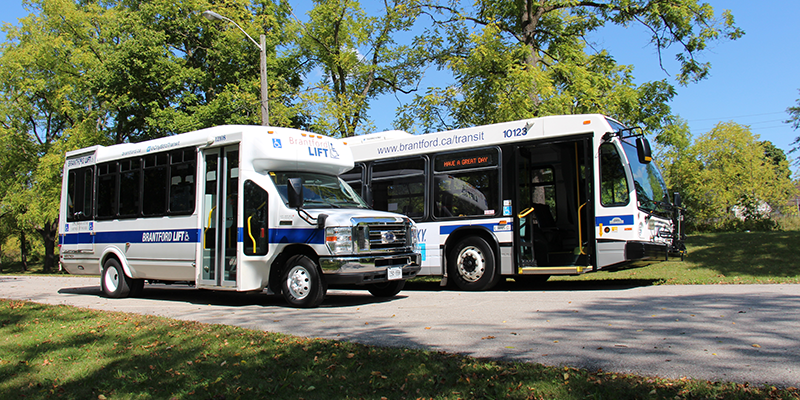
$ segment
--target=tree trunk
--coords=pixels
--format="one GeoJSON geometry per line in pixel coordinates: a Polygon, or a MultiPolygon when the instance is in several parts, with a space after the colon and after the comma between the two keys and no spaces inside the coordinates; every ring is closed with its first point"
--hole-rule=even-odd
{"type": "Polygon", "coordinates": [[[55,270],[55,242],[57,234],[57,222],[47,222],[42,229],[36,230],[41,236],[43,240],[45,251],[43,268],[43,272],[49,273],[55,270]]]}
{"type": "Polygon", "coordinates": [[[0,273],[4,272],[3,271],[2,251],[2,245],[3,243],[0,239],[0,273]]]}
{"type": "MultiPolygon", "coordinates": [[[[525,63],[528,70],[532,72],[536,71],[541,60],[539,54],[539,44],[536,35],[538,24],[542,18],[550,9],[545,6],[542,1],[527,0],[525,4],[521,17],[523,28],[524,45],[528,48],[529,52],[526,58],[525,63]]],[[[535,84],[532,91],[528,94],[534,108],[534,114],[538,114],[538,109],[542,102],[535,84]]]]}
{"type": "Polygon", "coordinates": [[[26,272],[28,271],[27,256],[27,244],[26,235],[24,231],[20,231],[20,249],[22,268],[23,271],[26,272]]]}

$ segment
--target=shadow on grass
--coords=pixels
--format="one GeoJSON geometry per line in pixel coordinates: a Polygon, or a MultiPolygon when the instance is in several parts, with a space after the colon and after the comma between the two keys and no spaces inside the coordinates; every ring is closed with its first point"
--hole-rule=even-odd
{"type": "Polygon", "coordinates": [[[690,245],[689,261],[697,264],[701,267],[710,269],[726,276],[736,276],[740,275],[781,278],[800,276],[800,257],[794,252],[800,244],[800,231],[786,231],[784,232],[737,232],[706,234],[692,236],[689,241],[690,245]]]}

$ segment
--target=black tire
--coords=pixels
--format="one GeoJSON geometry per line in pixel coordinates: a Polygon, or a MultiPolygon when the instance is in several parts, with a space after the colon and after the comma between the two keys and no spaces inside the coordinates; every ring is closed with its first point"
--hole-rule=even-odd
{"type": "Polygon", "coordinates": [[[286,262],[283,274],[281,280],[281,291],[285,300],[293,307],[306,308],[311,308],[319,306],[324,299],[326,290],[323,277],[314,261],[303,255],[297,255],[292,257],[286,262]]]}
{"type": "Polygon", "coordinates": [[[394,280],[380,283],[371,284],[367,286],[368,290],[373,296],[383,298],[388,298],[396,296],[403,288],[405,284],[406,280],[394,280]]]}
{"type": "Polygon", "coordinates": [[[104,264],[103,271],[101,277],[101,287],[103,292],[107,297],[116,298],[121,298],[128,297],[131,291],[132,279],[126,276],[122,267],[118,260],[114,258],[109,258],[104,264]]]}
{"type": "Polygon", "coordinates": [[[130,296],[133,297],[140,297],[142,294],[145,282],[145,280],[143,279],[132,279],[132,282],[130,286],[130,296]]]}
{"type": "Polygon", "coordinates": [[[496,270],[495,254],[491,248],[485,240],[479,237],[467,237],[458,243],[449,253],[448,265],[449,267],[449,276],[460,290],[476,291],[487,290],[495,286],[500,281],[500,275],[496,270]]]}

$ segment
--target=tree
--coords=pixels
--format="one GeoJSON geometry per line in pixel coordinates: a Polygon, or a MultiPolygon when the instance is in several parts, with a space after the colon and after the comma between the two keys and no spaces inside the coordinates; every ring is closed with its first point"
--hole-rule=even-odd
{"type": "MultiPolygon", "coordinates": [[[[800,98],[795,101],[797,101],[797,106],[787,108],[787,112],[790,114],[790,118],[785,122],[791,124],[796,131],[800,126],[800,98]]],[[[800,147],[800,137],[797,137],[791,144],[793,148],[790,152],[797,151],[800,147]]]]}
{"type": "MultiPolygon", "coordinates": [[[[213,26],[199,14],[211,5],[202,0],[132,2],[125,0],[33,0],[26,3],[32,13],[17,26],[6,25],[6,42],[0,44],[0,209],[24,232],[39,232],[45,244],[45,271],[54,269],[61,173],[65,151],[97,144],[108,144],[143,140],[225,123],[256,123],[259,119],[258,53],[241,33],[230,28],[213,26]]],[[[273,51],[279,43],[290,41],[291,32],[279,28],[288,21],[289,5],[267,1],[235,0],[216,10],[238,20],[244,29],[254,32],[268,32],[268,47],[273,51]]],[[[300,83],[297,62],[293,57],[278,57],[270,50],[272,121],[280,125],[299,126],[299,115],[292,100],[300,83]]]]}
{"type": "Polygon", "coordinates": [[[602,50],[587,55],[585,36],[609,23],[627,26],[633,23],[640,23],[652,32],[651,40],[659,55],[672,46],[681,47],[676,57],[681,66],[678,81],[683,84],[705,78],[711,66],[696,59],[709,41],[724,37],[734,40],[744,33],[734,26],[732,14],[724,12],[721,21],[715,20],[712,8],[695,0],[673,0],[543,1],[518,1],[480,0],[471,8],[462,8],[457,1],[419,5],[436,19],[435,25],[447,29],[449,41],[442,46],[450,51],[433,51],[440,66],[452,69],[458,83],[443,89],[433,89],[424,96],[418,96],[411,105],[401,110],[401,125],[408,125],[416,119],[421,119],[426,130],[458,127],[540,115],[591,112],[611,114],[630,124],[643,124],[652,129],[659,129],[669,121],[669,109],[666,103],[676,92],[666,80],[637,86],[633,84],[631,67],[617,65],[612,56],[602,50]],[[433,121],[427,115],[436,115],[433,121]]]}
{"type": "Polygon", "coordinates": [[[719,124],[707,134],[698,138],[688,151],[687,158],[691,160],[686,168],[670,170],[672,177],[671,182],[680,181],[684,186],[689,217],[696,227],[718,229],[728,227],[736,222],[734,211],[745,217],[745,222],[757,223],[770,218],[764,212],[768,210],[787,211],[788,199],[795,195],[796,189],[787,173],[789,163],[784,159],[777,161],[769,156],[767,150],[771,146],[757,140],[758,136],[753,134],[748,127],[729,122],[719,124]]]}
{"type": "Polygon", "coordinates": [[[398,45],[395,41],[395,35],[411,28],[417,13],[409,4],[409,0],[384,0],[380,16],[369,16],[356,0],[341,0],[329,1],[315,0],[315,5],[309,14],[311,20],[303,25],[298,52],[308,61],[307,70],[319,69],[323,77],[317,82],[311,83],[300,95],[305,104],[310,130],[342,137],[354,136],[371,128],[373,123],[366,118],[370,100],[381,94],[398,92],[411,93],[419,77],[421,61],[417,49],[404,45],[398,45]]]}

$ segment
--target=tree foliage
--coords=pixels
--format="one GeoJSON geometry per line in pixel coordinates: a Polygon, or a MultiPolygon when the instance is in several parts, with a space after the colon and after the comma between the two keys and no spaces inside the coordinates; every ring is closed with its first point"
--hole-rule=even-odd
{"type": "Polygon", "coordinates": [[[659,129],[669,121],[670,111],[666,103],[675,95],[675,88],[665,80],[637,85],[633,84],[632,67],[619,65],[605,50],[588,52],[586,36],[607,24],[628,25],[635,23],[642,24],[652,33],[651,40],[659,55],[674,46],[680,49],[676,56],[681,67],[677,79],[681,84],[706,78],[710,65],[696,58],[709,42],[721,38],[736,39],[744,33],[734,25],[733,16],[725,11],[717,21],[711,6],[691,0],[526,1],[478,0],[472,8],[454,0],[448,3],[429,3],[418,5],[434,18],[438,27],[446,31],[448,40],[440,43],[434,36],[429,41],[437,51],[431,51],[439,65],[452,71],[458,83],[447,87],[432,89],[400,111],[400,125],[409,128],[419,119],[425,131],[492,123],[540,115],[598,112],[612,115],[629,124],[643,124],[652,129],[659,129]]]}
{"type": "MultiPolygon", "coordinates": [[[[212,4],[202,0],[165,1],[32,0],[24,4],[32,12],[16,26],[5,25],[6,41],[0,49],[0,139],[4,144],[0,150],[0,216],[14,219],[12,226],[40,233],[45,243],[45,271],[53,268],[63,158],[66,151],[96,144],[108,144],[138,141],[226,123],[257,123],[259,119],[259,95],[258,52],[235,27],[214,25],[199,15],[212,4]]],[[[299,125],[299,114],[294,103],[300,79],[296,58],[276,56],[275,49],[280,43],[291,42],[292,31],[280,28],[288,22],[289,5],[267,1],[234,0],[215,10],[241,22],[243,28],[251,32],[267,32],[272,103],[272,121],[285,126],[299,125]]]]}
{"type": "Polygon", "coordinates": [[[356,0],[337,0],[331,1],[315,0],[315,4],[309,15],[311,20],[303,26],[298,51],[302,57],[308,60],[307,69],[319,71],[322,77],[316,82],[307,82],[307,87],[300,95],[304,102],[309,121],[310,130],[335,136],[347,137],[366,132],[373,126],[367,115],[371,100],[381,94],[413,91],[420,75],[421,60],[417,49],[397,43],[397,36],[409,30],[413,25],[417,12],[408,6],[408,0],[385,0],[378,16],[368,15],[356,0]]]}
{"type": "MultiPolygon", "coordinates": [[[[789,113],[790,117],[785,123],[790,123],[795,130],[800,129],[800,98],[796,100],[798,105],[787,108],[787,112],[789,113]]],[[[790,144],[794,146],[791,152],[796,151],[800,148],[800,137],[798,137],[790,144]]]]}
{"type": "Polygon", "coordinates": [[[685,124],[677,124],[684,127],[677,132],[669,132],[675,137],[679,137],[671,148],[661,152],[665,166],[664,170],[669,186],[679,188],[685,200],[690,224],[697,229],[727,229],[740,227],[755,228],[769,228],[771,212],[793,213],[795,208],[789,208],[788,199],[795,195],[796,189],[790,177],[788,162],[782,152],[769,142],[758,140],[758,136],[753,134],[748,127],[731,122],[719,124],[713,129],[690,144],[686,140],[685,124]]]}

